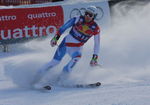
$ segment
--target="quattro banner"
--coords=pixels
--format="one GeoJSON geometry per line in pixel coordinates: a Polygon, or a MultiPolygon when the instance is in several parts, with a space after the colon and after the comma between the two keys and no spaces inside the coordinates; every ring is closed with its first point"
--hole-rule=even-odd
{"type": "Polygon", "coordinates": [[[58,28],[64,24],[64,19],[63,8],[60,6],[53,6],[49,7],[27,8],[22,8],[4,9],[0,9],[0,44],[5,44],[17,42],[22,40],[23,39],[27,40],[26,39],[38,37],[44,36],[53,35],[55,34],[58,28]]]}

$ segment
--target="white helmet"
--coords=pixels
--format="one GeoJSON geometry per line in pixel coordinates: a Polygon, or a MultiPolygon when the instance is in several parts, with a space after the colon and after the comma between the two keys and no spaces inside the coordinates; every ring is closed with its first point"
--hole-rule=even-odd
{"type": "Polygon", "coordinates": [[[93,14],[95,19],[96,15],[97,17],[98,12],[97,8],[95,6],[91,6],[87,8],[85,12],[89,12],[93,14]]]}

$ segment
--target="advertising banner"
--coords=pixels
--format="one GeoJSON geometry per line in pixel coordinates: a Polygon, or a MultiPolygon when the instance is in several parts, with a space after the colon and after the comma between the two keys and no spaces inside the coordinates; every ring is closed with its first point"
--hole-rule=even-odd
{"type": "Polygon", "coordinates": [[[62,4],[56,3],[57,4],[53,3],[32,5],[19,6],[14,8],[14,7],[10,9],[0,9],[0,44],[6,44],[15,43],[20,41],[21,42],[25,40],[34,38],[39,37],[41,37],[50,35],[51,36],[56,34],[56,32],[58,29],[60,27],[67,21],[75,16],[85,15],[84,14],[84,12],[87,8],[88,7],[93,5],[97,7],[98,11],[98,14],[96,18],[97,23],[99,24],[101,28],[102,28],[109,25],[110,21],[110,13],[109,6],[107,1],[96,1],[94,2],[85,2],[69,4],[65,4],[61,3],[62,4]]]}
{"type": "Polygon", "coordinates": [[[65,5],[63,6],[64,12],[65,21],[66,21],[71,18],[75,16],[77,16],[84,15],[84,11],[90,6],[96,6],[97,10],[98,10],[98,14],[95,20],[100,26],[100,27],[105,28],[103,27],[108,27],[110,24],[110,10],[109,5],[107,1],[102,1],[98,0],[96,1],[82,2],[75,4],[65,5]]]}
{"type": "Polygon", "coordinates": [[[64,23],[64,17],[63,10],[61,6],[54,6],[50,7],[46,7],[30,8],[24,8],[6,9],[0,9],[0,42],[1,44],[6,43],[4,44],[18,42],[18,41],[22,41],[22,39],[26,39],[24,40],[31,38],[45,36],[50,35],[54,35],[59,27],[63,25],[64,23]]]}

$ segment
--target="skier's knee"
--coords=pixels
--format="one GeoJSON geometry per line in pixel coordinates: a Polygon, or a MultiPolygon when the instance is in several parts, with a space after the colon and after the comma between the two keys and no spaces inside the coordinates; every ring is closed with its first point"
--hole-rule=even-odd
{"type": "Polygon", "coordinates": [[[46,68],[49,69],[53,68],[54,67],[60,63],[60,61],[58,60],[53,59],[48,63],[46,64],[46,68]]]}
{"type": "Polygon", "coordinates": [[[72,59],[76,58],[80,59],[81,57],[81,52],[76,52],[72,54],[72,59]]]}
{"type": "Polygon", "coordinates": [[[73,58],[72,57],[73,62],[77,63],[80,59],[81,57],[82,56],[78,56],[73,58]]]}
{"type": "Polygon", "coordinates": [[[76,63],[80,60],[81,56],[77,56],[71,59],[71,60],[63,69],[64,72],[71,72],[73,67],[74,67],[76,63]]]}
{"type": "Polygon", "coordinates": [[[60,63],[60,61],[54,59],[52,60],[46,64],[41,67],[38,72],[40,73],[47,72],[47,71],[60,63]]]}

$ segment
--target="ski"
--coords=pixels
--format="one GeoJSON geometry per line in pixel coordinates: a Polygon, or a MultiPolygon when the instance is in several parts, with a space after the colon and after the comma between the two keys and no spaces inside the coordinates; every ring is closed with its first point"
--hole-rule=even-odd
{"type": "MultiPolygon", "coordinates": [[[[99,82],[95,82],[97,83],[85,84],[81,84],[69,85],[65,85],[53,86],[53,87],[57,87],[70,88],[95,88],[101,86],[101,83],[99,82]]],[[[52,89],[52,86],[48,85],[44,86],[43,86],[42,90],[46,90],[51,91],[52,89]]]]}
{"type": "Polygon", "coordinates": [[[101,83],[99,82],[95,82],[97,83],[85,84],[79,84],[75,85],[75,87],[80,88],[95,88],[101,86],[101,83]]]}

